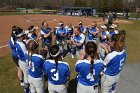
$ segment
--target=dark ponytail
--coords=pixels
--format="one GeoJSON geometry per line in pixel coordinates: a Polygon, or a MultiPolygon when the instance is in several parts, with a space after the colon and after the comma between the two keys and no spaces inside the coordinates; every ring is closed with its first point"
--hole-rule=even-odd
{"type": "Polygon", "coordinates": [[[55,61],[56,69],[56,73],[58,70],[58,60],[60,60],[60,49],[58,45],[52,45],[50,48],[49,52],[52,60],[53,58],[55,61]]]}
{"type": "Polygon", "coordinates": [[[91,65],[90,69],[90,73],[93,74],[94,65],[93,67],[94,61],[94,54],[92,52],[91,58],[91,62],[90,60],[91,65]]]}
{"type": "MultiPolygon", "coordinates": [[[[91,59],[90,64],[91,62],[90,70],[90,74],[91,74],[95,73],[93,72],[94,66],[94,60],[97,56],[97,46],[94,42],[90,41],[86,44],[85,51],[88,56],[90,56],[91,59]]],[[[94,74],[93,77],[95,78],[94,74]]]]}

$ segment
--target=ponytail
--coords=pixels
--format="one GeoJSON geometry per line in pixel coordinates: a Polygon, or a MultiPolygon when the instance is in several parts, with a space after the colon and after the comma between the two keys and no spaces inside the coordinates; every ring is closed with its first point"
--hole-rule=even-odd
{"type": "Polygon", "coordinates": [[[56,58],[58,57],[54,58],[56,67],[56,74],[58,70],[58,58],[56,58]]]}
{"type": "Polygon", "coordinates": [[[91,59],[90,64],[91,62],[90,70],[90,74],[94,75],[93,76],[93,78],[95,78],[93,70],[94,68],[94,59],[95,57],[93,53],[91,53],[91,59]]]}

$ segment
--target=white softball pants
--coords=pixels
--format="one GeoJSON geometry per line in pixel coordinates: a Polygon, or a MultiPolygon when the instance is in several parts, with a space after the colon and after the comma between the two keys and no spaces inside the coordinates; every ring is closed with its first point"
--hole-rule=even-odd
{"type": "Polygon", "coordinates": [[[98,93],[98,87],[94,88],[93,86],[86,86],[78,82],[77,87],[77,93],[98,93]]]}
{"type": "Polygon", "coordinates": [[[112,90],[114,83],[116,87],[116,84],[118,81],[120,77],[120,74],[114,76],[110,76],[105,74],[104,73],[101,79],[101,89],[102,93],[112,93],[112,90]]]}
{"type": "Polygon", "coordinates": [[[28,64],[26,62],[19,60],[18,65],[19,63],[19,66],[23,73],[24,77],[24,83],[27,84],[28,84],[28,64]]]}
{"type": "Polygon", "coordinates": [[[67,93],[67,89],[66,84],[56,85],[53,84],[48,81],[48,87],[49,93],[67,93]]]}
{"type": "Polygon", "coordinates": [[[30,85],[31,93],[45,93],[45,82],[44,77],[37,78],[31,77],[33,76],[28,75],[28,80],[30,85]]]}

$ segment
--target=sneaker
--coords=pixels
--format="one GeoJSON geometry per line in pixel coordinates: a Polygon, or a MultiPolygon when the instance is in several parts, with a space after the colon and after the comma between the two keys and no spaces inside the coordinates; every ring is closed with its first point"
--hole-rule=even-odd
{"type": "Polygon", "coordinates": [[[74,55],[72,55],[72,58],[74,58],[74,55]]]}
{"type": "Polygon", "coordinates": [[[20,83],[21,86],[24,86],[24,83],[20,83]]]}

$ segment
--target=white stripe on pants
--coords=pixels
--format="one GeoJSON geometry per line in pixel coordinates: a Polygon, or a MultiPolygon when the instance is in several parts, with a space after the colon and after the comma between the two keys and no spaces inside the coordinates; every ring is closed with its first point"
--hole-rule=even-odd
{"type": "Polygon", "coordinates": [[[19,63],[19,66],[23,73],[24,77],[24,83],[27,84],[28,84],[28,64],[26,62],[19,60],[18,65],[19,63]]]}
{"type": "Polygon", "coordinates": [[[120,78],[120,74],[114,76],[110,76],[105,74],[104,73],[101,79],[101,89],[102,93],[111,93],[109,92],[111,89],[113,84],[118,82],[119,78],[120,78]]]}
{"type": "Polygon", "coordinates": [[[40,93],[45,93],[45,82],[44,77],[37,78],[31,77],[33,76],[28,75],[28,80],[30,85],[31,93],[37,93],[35,92],[40,93]]]}
{"type": "Polygon", "coordinates": [[[98,93],[98,87],[94,89],[94,87],[92,86],[86,86],[78,82],[77,87],[77,93],[98,93]]]}
{"type": "Polygon", "coordinates": [[[48,87],[49,93],[67,93],[67,89],[66,84],[56,85],[53,84],[48,81],[48,87]]]}

